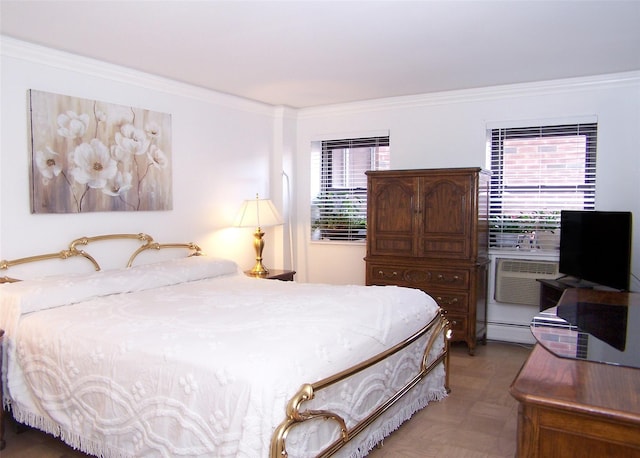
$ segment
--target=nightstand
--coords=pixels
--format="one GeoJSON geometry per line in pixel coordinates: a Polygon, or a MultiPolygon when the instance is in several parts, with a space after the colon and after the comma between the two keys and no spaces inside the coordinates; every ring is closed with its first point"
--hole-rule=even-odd
{"type": "Polygon", "coordinates": [[[1,373],[2,363],[2,343],[4,332],[1,328],[0,331],[0,450],[4,449],[5,445],[4,434],[4,417],[3,396],[3,389],[1,373]]]}
{"type": "Polygon", "coordinates": [[[296,271],[286,270],[270,269],[268,274],[259,276],[250,275],[250,271],[245,271],[246,275],[262,279],[269,279],[285,281],[293,281],[296,271]]]}

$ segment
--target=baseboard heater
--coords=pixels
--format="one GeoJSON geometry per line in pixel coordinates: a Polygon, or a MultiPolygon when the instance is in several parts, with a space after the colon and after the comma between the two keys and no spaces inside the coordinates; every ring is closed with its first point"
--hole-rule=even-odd
{"type": "Polygon", "coordinates": [[[530,324],[513,323],[507,322],[488,321],[487,324],[490,325],[504,327],[511,328],[524,329],[529,330],[530,328],[530,324]]]}
{"type": "Polygon", "coordinates": [[[530,324],[488,321],[487,326],[487,336],[489,340],[507,342],[528,345],[535,343],[535,340],[530,329],[530,324]]]}
{"type": "Polygon", "coordinates": [[[496,270],[495,301],[505,303],[527,305],[539,305],[540,297],[540,286],[536,279],[553,279],[558,277],[558,263],[554,261],[537,261],[517,259],[496,259],[496,270]]]}

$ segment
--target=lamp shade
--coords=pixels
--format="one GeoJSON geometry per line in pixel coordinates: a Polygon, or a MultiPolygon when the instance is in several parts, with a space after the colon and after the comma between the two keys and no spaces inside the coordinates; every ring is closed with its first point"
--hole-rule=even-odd
{"type": "Polygon", "coordinates": [[[257,194],[255,199],[244,201],[237,215],[233,225],[237,227],[250,227],[257,228],[273,226],[283,224],[283,221],[278,211],[270,199],[260,199],[257,194]]]}

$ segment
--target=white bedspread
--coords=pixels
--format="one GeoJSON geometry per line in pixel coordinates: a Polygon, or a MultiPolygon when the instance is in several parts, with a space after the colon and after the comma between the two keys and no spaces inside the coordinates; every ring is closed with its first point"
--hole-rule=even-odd
{"type": "Polygon", "coordinates": [[[202,258],[189,259],[79,276],[26,282],[1,286],[0,327],[6,329],[4,363],[5,399],[18,420],[63,437],[66,442],[89,453],[111,457],[127,456],[204,457],[267,457],[273,428],[284,418],[285,404],[304,382],[314,382],[353,365],[388,348],[423,327],[439,310],[435,302],[420,290],[392,287],[335,286],[262,280],[245,277],[232,262],[202,258]]]}

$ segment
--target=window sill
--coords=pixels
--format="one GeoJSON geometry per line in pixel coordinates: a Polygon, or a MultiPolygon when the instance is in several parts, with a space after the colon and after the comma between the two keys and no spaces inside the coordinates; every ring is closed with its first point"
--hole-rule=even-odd
{"type": "Polygon", "coordinates": [[[337,240],[325,239],[313,240],[309,240],[310,244],[327,245],[338,245],[361,246],[366,246],[366,239],[356,240],[337,240]]]}
{"type": "Polygon", "coordinates": [[[559,252],[556,248],[555,250],[551,249],[547,250],[541,249],[527,249],[505,248],[489,248],[489,255],[492,255],[502,257],[507,257],[511,256],[516,257],[537,258],[552,259],[559,259],[559,252]]]}

